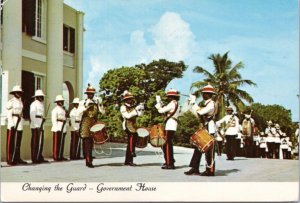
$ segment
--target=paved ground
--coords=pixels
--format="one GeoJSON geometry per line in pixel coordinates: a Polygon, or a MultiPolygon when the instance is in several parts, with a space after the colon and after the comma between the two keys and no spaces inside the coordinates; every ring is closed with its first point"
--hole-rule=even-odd
{"type": "MultiPolygon", "coordinates": [[[[160,148],[154,148],[150,145],[143,149],[137,149],[137,157],[133,160],[139,166],[133,167],[123,165],[125,153],[125,144],[107,143],[101,146],[104,152],[94,155],[97,157],[94,161],[95,168],[91,169],[86,167],[84,160],[73,161],[55,162],[50,158],[50,163],[35,165],[31,164],[23,166],[7,166],[5,162],[1,162],[1,182],[67,182],[71,181],[78,182],[167,182],[264,182],[299,182],[299,160],[284,160],[266,159],[238,157],[233,161],[226,160],[226,154],[216,158],[216,177],[187,176],[182,173],[189,169],[188,165],[194,149],[179,147],[175,147],[176,170],[162,170],[160,167],[163,162],[160,148]]],[[[204,156],[201,161],[201,171],[205,170],[204,156]]]]}

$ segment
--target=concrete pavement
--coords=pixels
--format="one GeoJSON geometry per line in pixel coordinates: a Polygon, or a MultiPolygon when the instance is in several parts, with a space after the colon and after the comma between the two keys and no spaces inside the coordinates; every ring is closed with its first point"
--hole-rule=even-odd
{"type": "MultiPolygon", "coordinates": [[[[216,176],[212,177],[194,176],[185,176],[183,172],[189,169],[188,165],[194,149],[179,147],[174,147],[176,170],[162,170],[160,165],[164,162],[161,148],[153,148],[150,144],[144,149],[136,148],[137,157],[133,160],[139,166],[133,167],[123,165],[125,157],[126,144],[106,143],[99,148],[97,153],[93,152],[96,157],[94,161],[95,168],[87,168],[85,165],[85,160],[54,162],[50,159],[50,163],[42,164],[30,164],[26,165],[14,166],[7,166],[5,162],[1,162],[1,181],[5,182],[100,182],[191,182],[299,182],[299,160],[289,160],[267,159],[254,158],[236,157],[234,161],[228,161],[226,155],[216,156],[216,176]]],[[[200,172],[205,171],[205,161],[203,156],[201,162],[200,172]]]]}

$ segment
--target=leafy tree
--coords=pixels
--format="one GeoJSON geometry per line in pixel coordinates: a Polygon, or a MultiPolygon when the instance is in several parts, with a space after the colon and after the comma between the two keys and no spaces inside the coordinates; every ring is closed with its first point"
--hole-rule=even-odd
{"type": "Polygon", "coordinates": [[[245,113],[246,112],[250,112],[248,111],[253,110],[252,115],[252,117],[255,121],[256,125],[260,131],[264,132],[264,131],[267,126],[267,121],[272,120],[273,123],[277,123],[280,125],[280,129],[287,134],[287,136],[291,137],[292,142],[295,144],[296,140],[295,135],[294,133],[296,129],[295,126],[292,121],[291,116],[291,111],[286,109],[282,106],[276,104],[272,105],[265,105],[258,103],[254,103],[250,106],[248,106],[244,108],[245,113]]]}
{"type": "Polygon", "coordinates": [[[119,138],[123,133],[121,122],[122,122],[121,116],[119,110],[121,103],[121,95],[126,90],[130,91],[135,97],[138,103],[144,102],[145,106],[145,112],[143,116],[139,117],[137,121],[139,126],[147,127],[159,123],[163,123],[163,116],[157,112],[156,108],[154,108],[156,102],[155,95],[161,95],[163,100],[165,100],[165,89],[171,80],[175,78],[181,78],[187,67],[182,61],[178,62],[170,62],[164,59],[160,59],[159,61],[153,61],[148,64],[140,64],[133,67],[123,67],[111,70],[108,71],[101,79],[99,83],[100,88],[104,105],[106,108],[106,114],[102,116],[102,120],[107,123],[107,127],[109,134],[119,138]]]}
{"type": "Polygon", "coordinates": [[[197,81],[192,84],[191,88],[198,88],[195,92],[196,96],[200,96],[201,88],[209,83],[214,86],[216,93],[217,91],[217,96],[216,100],[219,102],[220,110],[218,114],[218,118],[224,117],[225,113],[225,106],[231,103],[236,107],[239,112],[239,107],[245,105],[244,101],[252,103],[254,99],[245,91],[240,89],[240,87],[246,84],[255,86],[256,84],[250,80],[242,78],[241,74],[239,72],[240,69],[244,68],[242,61],[232,66],[232,61],[228,57],[228,51],[224,55],[216,54],[212,54],[208,59],[212,60],[214,66],[214,70],[212,74],[207,70],[202,67],[198,66],[194,68],[194,72],[202,74],[207,77],[202,81],[197,81]]]}
{"type": "Polygon", "coordinates": [[[180,145],[186,147],[192,147],[189,140],[190,140],[190,136],[193,134],[199,129],[200,121],[196,116],[189,111],[186,112],[178,118],[179,122],[178,128],[174,141],[177,145],[180,145]]]}

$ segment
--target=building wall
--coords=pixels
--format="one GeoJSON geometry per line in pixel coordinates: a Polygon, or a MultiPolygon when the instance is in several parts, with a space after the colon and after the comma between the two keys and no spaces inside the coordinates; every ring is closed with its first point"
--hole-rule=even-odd
{"type": "MultiPolygon", "coordinates": [[[[43,84],[42,88],[46,95],[46,103],[50,103],[53,105],[55,98],[47,98],[47,80],[56,78],[47,78],[47,45],[45,41],[38,40],[31,36],[29,36],[23,32],[22,35],[22,70],[32,72],[43,77],[43,84]]],[[[75,50],[75,54],[63,51],[63,82],[67,82],[72,88],[70,101],[75,96],[82,95],[80,93],[82,84],[77,84],[82,82],[82,75],[78,75],[78,69],[82,72],[82,61],[77,62],[77,58],[82,58],[82,50],[75,50]],[[79,52],[81,55],[77,56],[79,52]]],[[[76,10],[64,4],[63,9],[63,24],[76,29],[76,45],[81,44],[79,47],[82,47],[83,39],[78,37],[78,30],[83,32],[82,26],[78,28],[78,13],[83,17],[83,13],[76,10]]],[[[53,136],[51,130],[51,108],[48,113],[45,124],[44,151],[44,158],[52,158],[53,136]]],[[[24,128],[21,147],[21,159],[30,159],[31,147],[30,149],[31,137],[31,131],[29,126],[29,122],[28,120],[24,122],[24,128]]],[[[1,161],[6,161],[6,120],[2,119],[1,126],[1,161]]],[[[69,157],[70,133],[68,128],[65,144],[65,148],[64,153],[65,157],[69,157]]],[[[12,89],[11,85],[4,84],[5,87],[2,87],[2,94],[6,94],[3,97],[10,99],[12,96],[7,93],[12,89]]],[[[6,116],[6,113],[2,110],[1,114],[2,118],[6,116]]],[[[2,105],[6,106],[6,100],[2,105]]],[[[7,68],[8,74],[9,75],[10,70],[7,68]]],[[[48,105],[45,103],[45,110],[48,105]]],[[[63,49],[62,44],[60,49],[63,49]]]]}

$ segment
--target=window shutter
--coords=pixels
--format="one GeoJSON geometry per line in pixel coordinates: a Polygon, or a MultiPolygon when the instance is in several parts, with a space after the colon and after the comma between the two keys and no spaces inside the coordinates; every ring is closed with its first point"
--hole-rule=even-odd
{"type": "Polygon", "coordinates": [[[68,29],[64,24],[63,27],[63,50],[68,51],[68,29]]]}
{"type": "Polygon", "coordinates": [[[33,36],[35,35],[35,14],[36,0],[22,0],[22,31],[27,33],[28,35],[33,36]]]}
{"type": "Polygon", "coordinates": [[[70,29],[70,52],[73,53],[75,52],[75,29],[71,28],[70,29]]]}
{"type": "Polygon", "coordinates": [[[22,71],[22,88],[24,92],[23,97],[23,104],[24,106],[23,111],[23,115],[24,119],[28,120],[30,117],[30,105],[34,99],[33,97],[35,92],[35,81],[34,74],[30,72],[26,71],[22,71]]]}

